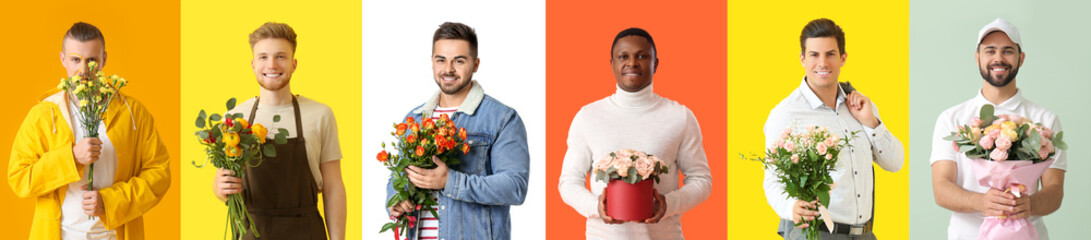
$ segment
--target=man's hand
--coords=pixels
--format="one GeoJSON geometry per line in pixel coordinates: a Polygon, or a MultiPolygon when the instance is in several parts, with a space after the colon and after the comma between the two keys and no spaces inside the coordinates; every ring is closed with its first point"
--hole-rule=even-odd
{"type": "MultiPolygon", "coordinates": [[[[978,195],[980,200],[977,210],[986,216],[1005,216],[1007,213],[1014,212],[1014,206],[1016,205],[1016,201],[1013,195],[998,190],[989,188],[988,192],[978,195]]],[[[1029,209],[1029,204],[1026,208],[1029,209]]]]}
{"type": "Polygon", "coordinates": [[[409,201],[403,201],[401,202],[396,204],[388,209],[392,217],[398,217],[403,214],[411,211],[414,209],[414,205],[409,201]]]}
{"type": "Polygon", "coordinates": [[[666,210],[666,204],[665,195],[658,193],[658,190],[653,188],[653,195],[655,196],[653,208],[655,212],[653,216],[643,221],[645,223],[653,223],[651,224],[657,223],[664,217],[666,210]]]}
{"type": "Polygon", "coordinates": [[[605,191],[599,196],[598,215],[602,221],[608,224],[620,224],[626,222],[621,220],[616,220],[606,214],[607,200],[605,191]]]}
{"type": "Polygon", "coordinates": [[[437,157],[433,156],[432,160],[438,166],[433,169],[425,169],[410,165],[406,172],[411,182],[417,187],[425,189],[444,189],[447,182],[448,170],[447,165],[437,157]]]}
{"type": "Polygon", "coordinates": [[[875,116],[873,110],[874,108],[869,98],[858,91],[854,91],[845,97],[846,99],[849,111],[855,119],[868,128],[874,128],[879,125],[879,121],[875,116]]]}
{"type": "Polygon", "coordinates": [[[793,222],[796,224],[800,224],[802,222],[803,224],[797,226],[797,228],[806,228],[810,225],[805,221],[810,221],[815,219],[819,214],[819,212],[815,210],[818,204],[817,200],[809,202],[806,202],[801,200],[797,200],[794,205],[792,211],[793,222]]]}
{"type": "Polygon", "coordinates": [[[101,153],[102,146],[102,142],[97,138],[84,138],[80,140],[76,145],[72,147],[73,156],[78,163],[84,165],[88,165],[97,161],[101,153]]]}
{"type": "Polygon", "coordinates": [[[234,194],[242,192],[242,179],[234,176],[234,171],[226,169],[218,169],[214,181],[214,192],[217,197],[225,202],[227,198],[227,195],[234,194]]]}
{"type": "Polygon", "coordinates": [[[104,212],[105,212],[102,201],[101,196],[98,191],[88,191],[88,187],[89,186],[85,185],[80,188],[85,191],[82,195],[82,208],[85,214],[89,216],[103,216],[104,212]]]}
{"type": "Polygon", "coordinates": [[[1032,208],[1031,209],[1032,203],[1031,205],[1032,196],[1028,195],[1023,196],[1015,199],[1015,203],[1011,212],[1010,211],[1011,216],[1010,217],[1014,219],[1021,219],[1026,218],[1031,216],[1032,208]]]}

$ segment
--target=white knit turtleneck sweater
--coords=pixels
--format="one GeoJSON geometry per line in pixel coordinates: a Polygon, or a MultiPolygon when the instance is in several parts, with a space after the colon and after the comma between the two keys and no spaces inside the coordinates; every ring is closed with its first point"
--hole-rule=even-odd
{"type": "Polygon", "coordinates": [[[707,199],[711,190],[711,175],[702,143],[702,136],[699,125],[692,111],[675,101],[661,97],[653,92],[654,86],[650,85],[636,92],[627,92],[619,88],[613,95],[584,106],[575,116],[570,127],[567,142],[568,148],[565,155],[558,188],[564,202],[588,219],[586,234],[587,239],[682,239],[681,214],[707,199]],[[590,191],[586,188],[585,182],[594,161],[603,158],[612,152],[626,148],[642,151],[659,157],[670,169],[670,173],[662,176],[655,188],[666,197],[666,214],[658,224],[628,223],[613,225],[604,223],[598,216],[598,198],[607,184],[600,181],[592,181],[590,191]],[[684,187],[679,188],[678,173],[684,174],[684,187]]]}

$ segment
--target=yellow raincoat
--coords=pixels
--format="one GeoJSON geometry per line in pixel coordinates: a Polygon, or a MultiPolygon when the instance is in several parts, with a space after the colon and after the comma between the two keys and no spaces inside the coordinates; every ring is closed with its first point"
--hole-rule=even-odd
{"type": "MultiPolygon", "coordinates": [[[[66,94],[57,90],[51,90],[43,95],[42,100],[30,110],[17,133],[12,148],[7,175],[8,182],[16,195],[22,198],[36,198],[36,204],[30,239],[60,239],[61,233],[62,204],[68,184],[80,180],[84,167],[74,160],[72,149],[75,143],[74,135],[70,124],[72,117],[66,103],[66,94]]],[[[164,144],[157,132],[153,117],[141,103],[131,97],[120,94],[118,98],[109,104],[104,121],[107,135],[113,144],[117,154],[117,167],[114,181],[109,188],[99,189],[105,212],[100,218],[106,229],[115,230],[119,239],[128,240],[144,239],[142,216],[157,204],[168,190],[170,184],[169,157],[164,144]]]]}

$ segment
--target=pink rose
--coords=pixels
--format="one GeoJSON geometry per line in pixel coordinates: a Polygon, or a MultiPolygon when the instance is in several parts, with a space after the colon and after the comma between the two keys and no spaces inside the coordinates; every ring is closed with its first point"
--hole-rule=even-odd
{"type": "Polygon", "coordinates": [[[601,159],[595,163],[594,168],[598,170],[604,171],[608,170],[611,165],[612,167],[612,164],[614,160],[614,158],[608,156],[601,159]]]}
{"type": "Polygon", "coordinates": [[[616,157],[620,159],[627,159],[631,161],[634,151],[630,149],[625,149],[615,152],[616,157]]]}
{"type": "Polygon", "coordinates": [[[635,156],[637,156],[637,158],[647,158],[647,154],[645,152],[639,151],[634,151],[633,154],[635,156]]]}
{"type": "Polygon", "coordinates": [[[1019,124],[1017,123],[1021,123],[1025,120],[1024,119],[1022,116],[1011,114],[1006,114],[1005,116],[1007,120],[1019,124]]]}
{"type": "Polygon", "coordinates": [[[818,143],[816,147],[816,151],[817,150],[819,155],[823,155],[827,153],[827,147],[825,143],[818,143]]]}
{"type": "Polygon", "coordinates": [[[1051,141],[1047,139],[1043,139],[1041,147],[1038,152],[1039,156],[1042,160],[1047,158],[1049,154],[1053,153],[1055,151],[1055,147],[1051,141]]]}
{"type": "Polygon", "coordinates": [[[993,139],[994,139],[998,138],[1001,133],[1001,129],[998,127],[997,127],[988,132],[987,135],[993,139]]]}
{"type": "Polygon", "coordinates": [[[833,137],[829,137],[831,138],[826,138],[824,142],[828,147],[834,147],[836,144],[836,142],[833,137]]]}
{"type": "Polygon", "coordinates": [[[619,176],[623,177],[627,177],[628,175],[629,168],[633,166],[633,161],[629,158],[618,158],[620,159],[615,159],[613,163],[613,166],[616,170],[619,176]]]}
{"type": "Polygon", "coordinates": [[[793,142],[786,142],[784,148],[789,152],[793,152],[795,147],[795,143],[793,142]]]}
{"type": "Polygon", "coordinates": [[[979,118],[981,117],[975,117],[971,120],[970,125],[973,127],[980,127],[982,123],[982,120],[979,118]]]}
{"type": "MultiPolygon", "coordinates": [[[[830,137],[834,140],[831,140],[836,143],[839,142],[840,142],[840,137],[837,135],[833,135],[830,137]]],[[[831,145],[832,147],[832,144],[831,145]]]]}
{"type": "Polygon", "coordinates": [[[990,154],[990,158],[995,161],[999,161],[998,162],[1007,160],[1008,156],[1007,152],[1006,151],[1002,151],[998,149],[994,149],[990,154]]]}
{"type": "Polygon", "coordinates": [[[959,147],[958,143],[953,141],[952,142],[953,148],[955,152],[958,152],[960,150],[959,147]]]}
{"type": "Polygon", "coordinates": [[[647,179],[654,172],[655,168],[655,163],[647,158],[640,158],[633,162],[633,166],[636,170],[638,175],[641,176],[641,180],[647,179]]]}
{"type": "Polygon", "coordinates": [[[1012,143],[1010,139],[1006,136],[1001,136],[1000,138],[996,139],[995,144],[996,142],[996,149],[1002,151],[1006,151],[1012,147],[1012,143]]]}
{"type": "Polygon", "coordinates": [[[832,158],[832,154],[828,153],[825,155],[825,159],[827,160],[831,160],[832,158]]]}
{"type": "Polygon", "coordinates": [[[784,147],[784,143],[783,139],[777,139],[774,143],[774,147],[782,148],[784,147]]]}
{"type": "Polygon", "coordinates": [[[794,163],[798,163],[799,161],[799,156],[797,154],[793,154],[791,157],[792,162],[794,163]]]}
{"type": "MultiPolygon", "coordinates": [[[[995,141],[993,136],[991,135],[986,135],[981,138],[979,142],[979,145],[986,150],[989,150],[993,148],[994,141],[995,141]]],[[[958,147],[955,148],[958,149],[958,147]]]]}
{"type": "Polygon", "coordinates": [[[1003,124],[1003,122],[1007,121],[1004,118],[999,118],[993,122],[992,125],[999,125],[1003,124]]]}
{"type": "Polygon", "coordinates": [[[1051,139],[1054,133],[1053,134],[1052,130],[1043,126],[1039,126],[1038,128],[1037,126],[1037,131],[1042,135],[1043,139],[1051,139]]]}

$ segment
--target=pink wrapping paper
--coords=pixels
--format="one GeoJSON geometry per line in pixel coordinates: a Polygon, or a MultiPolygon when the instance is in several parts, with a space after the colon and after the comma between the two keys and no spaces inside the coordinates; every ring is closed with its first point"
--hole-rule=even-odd
{"type": "MultiPolygon", "coordinates": [[[[1054,160],[1052,159],[1034,164],[1030,161],[1017,161],[1011,160],[999,162],[980,159],[973,159],[971,165],[975,177],[981,185],[1004,191],[1016,186],[1016,192],[1019,184],[1025,186],[1021,192],[1012,194],[1024,196],[1028,195],[1030,188],[1037,187],[1037,181],[1054,160]]],[[[1009,239],[1013,240],[1030,239],[1038,239],[1038,233],[1034,225],[1026,219],[1013,219],[994,216],[988,216],[983,222],[979,229],[979,239],[1009,239]]]]}

